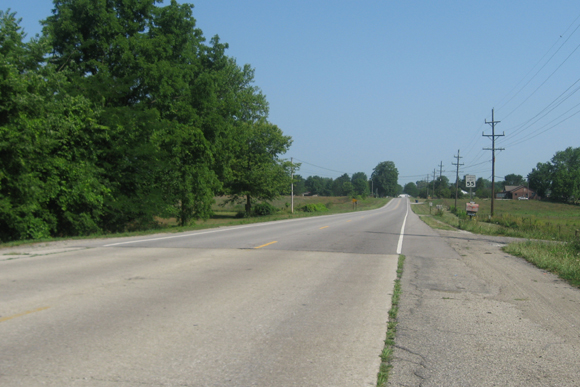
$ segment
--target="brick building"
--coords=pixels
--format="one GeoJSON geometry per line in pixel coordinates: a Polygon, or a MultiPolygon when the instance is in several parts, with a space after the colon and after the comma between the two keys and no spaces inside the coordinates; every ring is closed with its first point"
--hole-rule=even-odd
{"type": "Polygon", "coordinates": [[[518,186],[505,186],[504,191],[496,193],[496,198],[501,199],[510,199],[517,200],[521,198],[524,199],[536,200],[541,198],[536,194],[536,192],[530,189],[524,185],[518,186]]]}

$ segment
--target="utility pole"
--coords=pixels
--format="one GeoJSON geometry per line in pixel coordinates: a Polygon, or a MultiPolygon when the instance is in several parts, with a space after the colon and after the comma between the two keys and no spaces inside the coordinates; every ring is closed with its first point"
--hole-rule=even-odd
{"type": "Polygon", "coordinates": [[[426,181],[427,194],[427,198],[425,199],[429,198],[429,174],[427,174],[426,181]]]}
{"type": "Polygon", "coordinates": [[[464,164],[459,163],[460,156],[460,150],[458,150],[458,155],[453,157],[457,159],[457,163],[452,163],[452,165],[456,165],[457,166],[456,175],[456,185],[455,204],[455,209],[457,210],[458,189],[458,187],[459,166],[464,164]]]}
{"type": "Polygon", "coordinates": [[[291,213],[293,214],[294,201],[294,197],[293,180],[293,157],[291,157],[291,213]]]}
{"type": "Polygon", "coordinates": [[[433,176],[433,198],[435,198],[435,185],[436,173],[436,169],[434,169],[433,176]]]}
{"type": "Polygon", "coordinates": [[[440,171],[439,180],[441,180],[442,174],[442,169],[443,165],[441,160],[440,165],[440,171]]]}
{"type": "Polygon", "coordinates": [[[482,136],[486,137],[491,138],[492,142],[492,148],[483,148],[483,150],[492,150],[492,188],[491,209],[491,216],[494,217],[494,211],[495,189],[495,150],[505,150],[505,148],[495,148],[495,141],[496,137],[500,137],[505,136],[505,133],[498,135],[495,134],[495,124],[501,121],[494,121],[494,110],[492,107],[492,120],[490,121],[485,120],[485,124],[490,124],[492,128],[492,135],[486,135],[482,131],[482,136]]]}

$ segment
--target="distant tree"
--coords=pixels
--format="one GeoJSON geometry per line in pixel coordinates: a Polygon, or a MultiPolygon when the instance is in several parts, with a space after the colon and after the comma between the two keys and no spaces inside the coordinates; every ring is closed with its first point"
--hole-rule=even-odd
{"type": "Polygon", "coordinates": [[[231,197],[230,201],[236,202],[245,197],[245,210],[247,214],[251,214],[253,200],[273,200],[291,185],[290,168],[290,162],[280,159],[280,155],[285,154],[292,142],[290,136],[284,136],[281,130],[275,125],[263,119],[253,124],[246,124],[244,129],[238,133],[242,137],[235,155],[235,161],[232,165],[232,177],[226,184],[226,191],[231,197]]]}
{"type": "Polygon", "coordinates": [[[342,188],[343,190],[344,196],[352,197],[355,193],[354,187],[353,184],[349,181],[345,181],[342,188]]]}
{"type": "Polygon", "coordinates": [[[441,176],[434,182],[435,190],[435,196],[441,198],[449,198],[451,194],[451,192],[449,188],[449,179],[445,176],[441,176]]]}
{"type": "Polygon", "coordinates": [[[393,161],[385,161],[381,162],[375,167],[371,176],[375,189],[377,189],[380,196],[396,196],[398,193],[398,171],[393,161]]]}
{"type": "Polygon", "coordinates": [[[403,192],[413,197],[418,197],[419,193],[419,190],[416,184],[412,182],[408,182],[404,187],[403,192]]]}
{"type": "Polygon", "coordinates": [[[396,192],[395,196],[401,195],[403,192],[403,185],[402,187],[399,183],[398,185],[397,183],[396,192]]]}
{"type": "Polygon", "coordinates": [[[302,176],[298,174],[294,174],[294,194],[297,195],[301,195],[305,192],[306,192],[305,180],[302,176]]]}
{"type": "Polygon", "coordinates": [[[364,198],[369,195],[370,189],[368,182],[368,176],[363,172],[357,172],[352,175],[351,182],[354,188],[355,195],[359,195],[364,198]]]}
{"type": "Polygon", "coordinates": [[[552,182],[551,187],[551,196],[553,200],[577,203],[580,199],[580,148],[574,148],[570,147],[563,151],[556,152],[551,161],[552,182]]]}
{"type": "Polygon", "coordinates": [[[552,182],[552,165],[548,162],[546,163],[538,163],[536,167],[529,173],[527,177],[531,188],[541,197],[548,197],[550,194],[552,182]]]}
{"type": "Polygon", "coordinates": [[[350,177],[346,173],[334,180],[332,184],[332,195],[335,196],[346,196],[347,194],[344,190],[344,185],[345,181],[350,183],[350,177]]]}
{"type": "Polygon", "coordinates": [[[526,181],[523,176],[516,174],[509,174],[504,177],[504,181],[501,184],[503,189],[506,186],[518,186],[523,185],[527,182],[526,181]]]}
{"type": "Polygon", "coordinates": [[[322,194],[324,190],[324,181],[322,177],[318,176],[309,176],[305,181],[305,187],[307,192],[308,192],[312,195],[322,195],[322,194]]]}

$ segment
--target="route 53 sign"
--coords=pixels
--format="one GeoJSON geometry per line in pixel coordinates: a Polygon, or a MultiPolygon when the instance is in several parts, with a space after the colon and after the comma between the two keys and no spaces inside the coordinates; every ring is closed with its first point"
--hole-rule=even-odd
{"type": "Polygon", "coordinates": [[[475,188],[476,186],[476,176],[474,175],[465,175],[466,187],[469,188],[475,188]]]}

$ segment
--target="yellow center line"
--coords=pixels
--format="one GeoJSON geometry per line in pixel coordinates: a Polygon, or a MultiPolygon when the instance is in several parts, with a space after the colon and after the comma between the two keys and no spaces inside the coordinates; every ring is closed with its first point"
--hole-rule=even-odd
{"type": "Polygon", "coordinates": [[[328,226],[322,226],[324,227],[320,227],[320,229],[324,229],[330,227],[328,226]]]}
{"type": "Polygon", "coordinates": [[[27,315],[33,313],[42,311],[51,308],[49,307],[43,307],[32,310],[24,312],[19,314],[14,315],[1,318],[0,317],[0,322],[8,321],[9,320],[27,315]]]}
{"type": "Polygon", "coordinates": [[[268,243],[267,243],[260,246],[255,247],[255,249],[257,249],[270,245],[277,243],[277,241],[273,241],[268,243]]]}
{"type": "Polygon", "coordinates": [[[347,220],[347,222],[351,222],[353,220],[347,220]]]}

